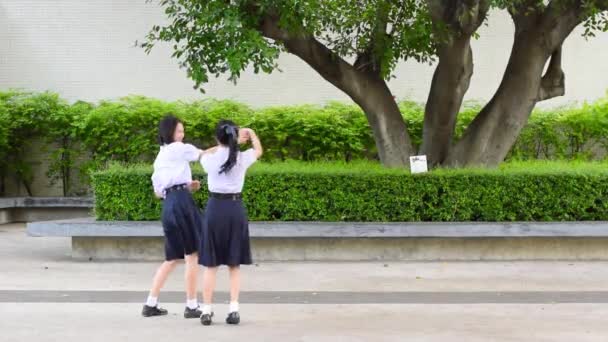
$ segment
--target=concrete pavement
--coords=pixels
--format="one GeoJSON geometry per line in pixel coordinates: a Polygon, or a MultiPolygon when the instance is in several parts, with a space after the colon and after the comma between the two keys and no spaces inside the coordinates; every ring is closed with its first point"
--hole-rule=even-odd
{"type": "Polygon", "coordinates": [[[242,304],[243,325],[235,327],[225,325],[227,273],[220,270],[215,325],[203,328],[196,320],[183,320],[183,268],[178,268],[169,281],[160,299],[170,313],[168,317],[143,318],[138,314],[157,263],[131,262],[75,262],[70,257],[70,241],[66,238],[33,238],[25,236],[24,225],[0,225],[0,341],[153,341],[200,339],[207,341],[602,341],[608,340],[608,271],[608,262],[455,262],[377,263],[266,263],[244,268],[242,304]]]}

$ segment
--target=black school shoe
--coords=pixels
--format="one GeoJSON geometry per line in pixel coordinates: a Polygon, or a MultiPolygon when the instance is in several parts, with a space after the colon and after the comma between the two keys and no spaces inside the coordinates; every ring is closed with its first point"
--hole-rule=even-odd
{"type": "Polygon", "coordinates": [[[169,312],[165,309],[160,308],[157,306],[151,307],[153,306],[144,305],[142,311],[142,316],[147,317],[160,316],[167,315],[169,312]]]}
{"type": "Polygon", "coordinates": [[[226,319],[226,323],[236,325],[240,323],[240,316],[238,312],[230,312],[226,319]]]}
{"type": "Polygon", "coordinates": [[[210,314],[202,314],[200,317],[201,324],[207,326],[211,325],[212,322],[213,312],[210,314]]]}
{"type": "Polygon", "coordinates": [[[198,307],[194,309],[189,309],[191,308],[186,307],[184,313],[184,318],[188,319],[195,318],[200,318],[202,314],[202,312],[198,307]]]}

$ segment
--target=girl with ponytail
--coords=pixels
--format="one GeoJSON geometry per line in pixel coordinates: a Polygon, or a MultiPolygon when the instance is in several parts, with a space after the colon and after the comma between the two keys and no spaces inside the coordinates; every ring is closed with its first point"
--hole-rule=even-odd
{"type": "Polygon", "coordinates": [[[229,314],[225,321],[229,324],[238,324],[240,320],[239,310],[240,274],[240,265],[252,265],[247,214],[243,205],[241,192],[244,184],[246,171],[262,154],[262,147],[259,139],[253,130],[246,128],[239,129],[232,121],[221,120],[216,127],[216,139],[219,145],[215,152],[202,155],[201,163],[207,175],[209,194],[209,199],[205,209],[200,245],[199,264],[204,265],[203,296],[204,304],[200,318],[202,325],[211,325],[213,314],[211,306],[217,271],[218,267],[222,265],[228,266],[230,275],[230,303],[229,314]],[[239,145],[250,141],[254,147],[240,153],[239,145]]]}

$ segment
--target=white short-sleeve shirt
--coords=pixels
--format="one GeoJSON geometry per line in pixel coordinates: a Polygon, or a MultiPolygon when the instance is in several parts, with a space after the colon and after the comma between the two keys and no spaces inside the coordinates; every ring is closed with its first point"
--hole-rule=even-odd
{"type": "Polygon", "coordinates": [[[202,156],[201,163],[207,175],[208,188],[210,192],[221,193],[240,193],[243,188],[246,171],[257,159],[256,153],[254,149],[250,149],[246,151],[238,153],[236,165],[228,172],[220,174],[219,171],[228,158],[229,154],[229,147],[220,146],[214,153],[209,153],[202,156]]]}
{"type": "Polygon", "coordinates": [[[175,185],[192,183],[192,176],[189,163],[197,161],[200,155],[199,149],[190,144],[185,144],[181,142],[175,142],[173,143],[161,146],[160,150],[154,162],[154,171],[152,177],[152,181],[155,193],[159,194],[164,196],[165,190],[175,185]]]}

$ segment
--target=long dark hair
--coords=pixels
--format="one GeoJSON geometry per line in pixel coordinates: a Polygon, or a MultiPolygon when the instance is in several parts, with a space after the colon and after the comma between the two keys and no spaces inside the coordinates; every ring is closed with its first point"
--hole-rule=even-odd
{"type": "Polygon", "coordinates": [[[218,124],[216,128],[216,138],[220,144],[224,145],[229,147],[229,154],[228,158],[225,163],[221,167],[219,173],[227,173],[236,165],[238,152],[239,151],[238,144],[238,128],[235,123],[229,120],[221,120],[218,124]]]}
{"type": "Polygon", "coordinates": [[[162,118],[159,124],[159,130],[158,141],[161,146],[166,144],[170,144],[174,142],[174,135],[178,124],[183,122],[176,117],[170,114],[168,114],[162,118]]]}

